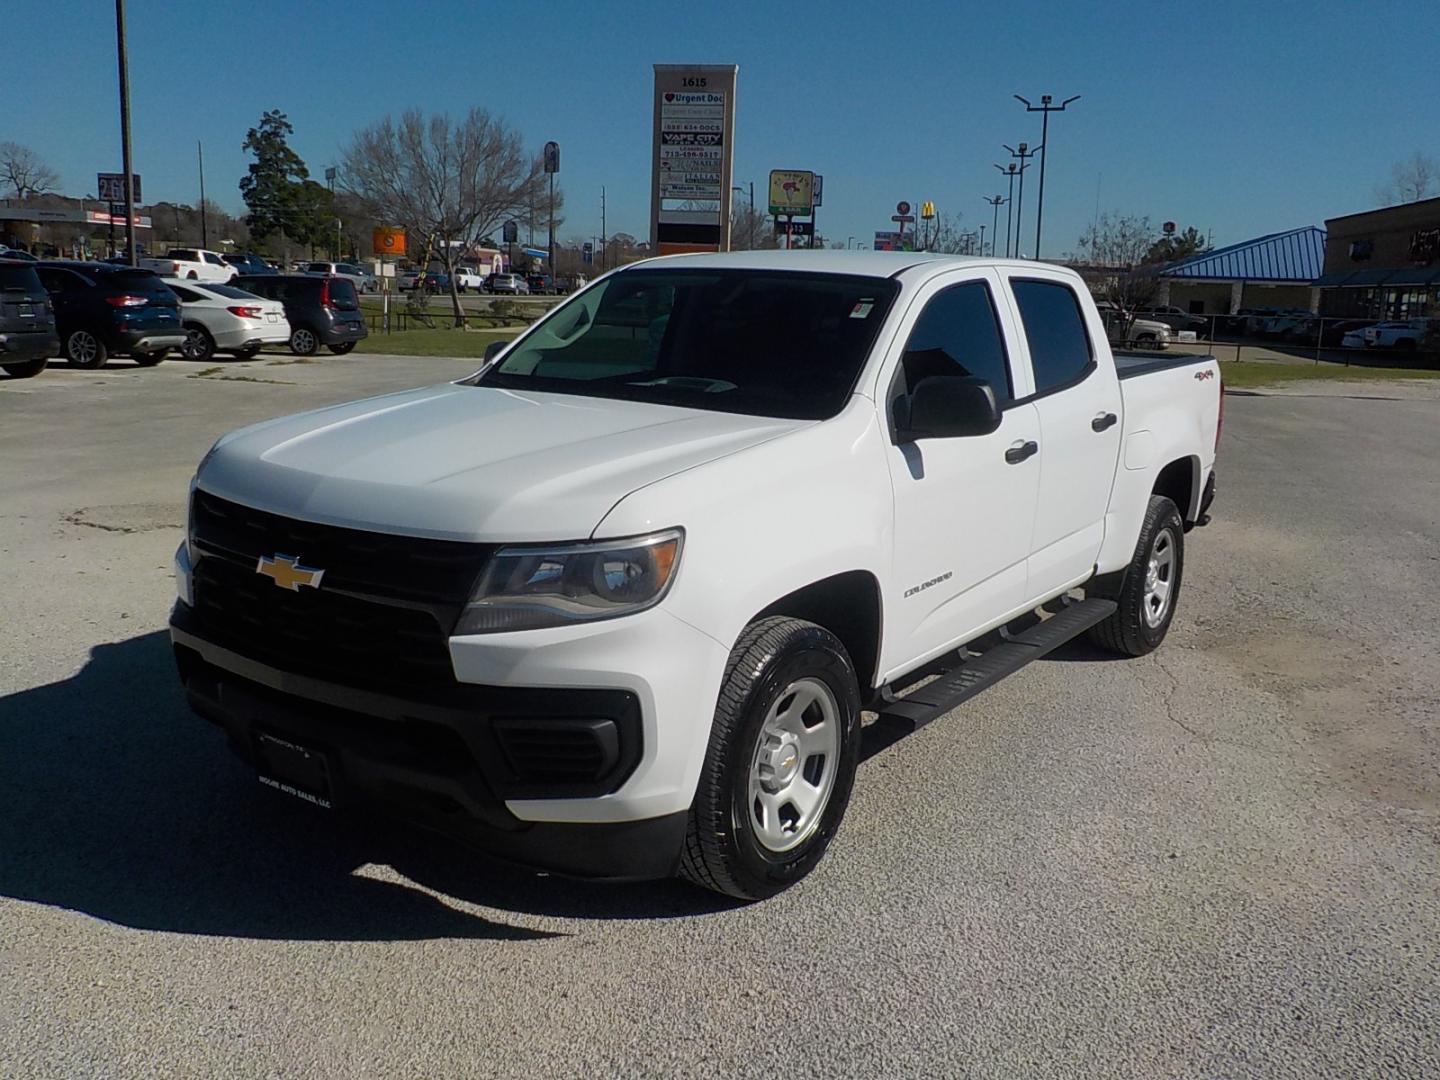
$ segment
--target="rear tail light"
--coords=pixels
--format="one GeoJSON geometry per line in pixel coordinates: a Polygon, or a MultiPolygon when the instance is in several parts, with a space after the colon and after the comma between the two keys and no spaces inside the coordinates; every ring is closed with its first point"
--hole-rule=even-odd
{"type": "Polygon", "coordinates": [[[181,268],[179,262],[172,262],[172,275],[178,276],[181,268]]]}
{"type": "Polygon", "coordinates": [[[261,317],[263,313],[263,309],[258,307],[232,306],[227,308],[228,312],[239,317],[244,318],[257,319],[261,317]]]}
{"type": "Polygon", "coordinates": [[[108,304],[118,307],[134,307],[143,306],[147,303],[149,298],[144,296],[128,294],[107,296],[105,299],[108,304]]]}
{"type": "Polygon", "coordinates": [[[328,278],[322,280],[322,288],[320,298],[322,306],[326,308],[334,308],[330,293],[330,283],[328,278]]]}

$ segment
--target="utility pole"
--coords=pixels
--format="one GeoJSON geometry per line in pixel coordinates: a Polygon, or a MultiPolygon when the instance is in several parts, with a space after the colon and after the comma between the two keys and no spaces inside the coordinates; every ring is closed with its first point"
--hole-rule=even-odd
{"type": "Polygon", "coordinates": [[[1015,257],[1021,257],[1021,231],[1022,225],[1024,172],[1029,166],[1029,160],[1043,148],[1028,149],[1028,143],[1020,142],[1018,151],[1005,144],[1004,148],[1021,161],[1018,171],[1020,183],[1019,187],[1018,200],[1015,207],[1015,257]]]}
{"type": "Polygon", "coordinates": [[[200,211],[202,232],[202,248],[208,249],[208,234],[205,201],[203,156],[203,144],[197,140],[197,150],[199,173],[200,203],[199,207],[200,211]]]}
{"type": "Polygon", "coordinates": [[[606,188],[602,184],[602,232],[599,238],[599,244],[601,260],[601,272],[603,273],[607,268],[608,259],[606,239],[607,228],[606,225],[606,188]]]}
{"type": "Polygon", "coordinates": [[[550,141],[544,145],[544,171],[549,174],[548,269],[553,287],[555,276],[555,230],[554,207],[554,190],[555,174],[559,172],[560,148],[558,142],[550,141]]]}
{"type": "MultiPolygon", "coordinates": [[[[335,166],[325,168],[325,176],[331,197],[332,212],[336,209],[334,200],[337,171],[335,166]]],[[[335,224],[335,242],[332,259],[337,262],[341,259],[340,249],[341,245],[341,219],[336,211],[335,224]]]]}
{"type": "Polygon", "coordinates": [[[1057,106],[1052,104],[1052,95],[1041,95],[1041,105],[1036,107],[1018,93],[1015,97],[1026,106],[1026,112],[1040,111],[1043,115],[1042,124],[1042,142],[1040,148],[1041,156],[1036,228],[1035,258],[1040,259],[1041,228],[1043,217],[1043,206],[1046,166],[1046,147],[1048,143],[1048,117],[1051,112],[1064,111],[1068,105],[1079,99],[1079,95],[1072,96],[1057,106]]]}
{"type": "MultiPolygon", "coordinates": [[[[992,198],[990,197],[984,197],[984,201],[993,206],[992,207],[991,252],[993,257],[996,239],[998,236],[998,207],[1007,201],[1004,196],[998,194],[992,198]]],[[[984,254],[982,244],[982,255],[984,254]]]]}
{"type": "Polygon", "coordinates": [[[133,267],[138,266],[135,232],[135,198],[130,127],[130,110],[124,0],[116,0],[117,42],[122,148],[122,161],[126,211],[126,237],[129,264],[133,267]]]}

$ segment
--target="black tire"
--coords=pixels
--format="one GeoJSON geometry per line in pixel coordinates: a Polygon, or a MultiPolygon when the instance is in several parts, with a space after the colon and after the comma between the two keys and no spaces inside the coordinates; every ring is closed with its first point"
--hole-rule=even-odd
{"type": "Polygon", "coordinates": [[[184,328],[187,334],[186,344],[181,349],[181,355],[185,360],[203,362],[209,361],[213,356],[215,349],[214,339],[204,327],[197,324],[187,324],[184,328]]]}
{"type": "Polygon", "coordinates": [[[72,366],[88,370],[103,368],[108,358],[108,351],[104,343],[98,336],[87,330],[77,329],[66,335],[65,348],[67,359],[72,366]]]}
{"type": "Polygon", "coordinates": [[[351,352],[356,346],[356,342],[351,341],[334,344],[327,346],[331,353],[337,355],[345,355],[351,352]]]}
{"type": "Polygon", "coordinates": [[[198,273],[194,271],[190,271],[186,276],[188,280],[198,280],[198,273]]]}
{"type": "Polygon", "coordinates": [[[1103,648],[1125,656],[1138,657],[1153,651],[1164,639],[1172,622],[1181,592],[1184,564],[1184,530],[1180,512],[1169,498],[1151,495],[1131,563],[1120,576],[1118,584],[1087,589],[1088,594],[1115,600],[1118,605],[1117,611],[1088,632],[1091,641],[1103,648]],[[1162,544],[1170,545],[1169,586],[1162,611],[1155,618],[1155,601],[1148,578],[1152,557],[1158,553],[1162,544]]]}
{"type": "Polygon", "coordinates": [[[318,335],[308,327],[301,326],[293,328],[289,343],[290,348],[295,355],[309,356],[318,351],[320,344],[318,335]]]}
{"type": "Polygon", "coordinates": [[[144,367],[154,367],[166,359],[169,353],[170,349],[161,349],[153,351],[133,353],[132,358],[137,365],[144,367]]]}
{"type": "Polygon", "coordinates": [[[21,379],[34,377],[44,371],[48,363],[46,357],[29,361],[5,364],[0,365],[10,378],[21,379]]]}
{"type": "Polygon", "coordinates": [[[748,901],[770,897],[798,881],[817,865],[840,825],[851,795],[860,749],[860,702],[855,670],[843,645],[832,633],[814,624],[785,616],[759,620],[745,629],[730,654],[713,721],[709,744],[691,810],[680,870],[682,876],[700,886],[748,901]],[[839,748],[832,763],[819,754],[787,762],[790,777],[811,781],[811,765],[819,761],[818,777],[831,767],[829,794],[799,831],[808,834],[794,847],[778,853],[759,839],[750,791],[751,773],[759,754],[769,712],[802,680],[829,690],[839,748]]]}

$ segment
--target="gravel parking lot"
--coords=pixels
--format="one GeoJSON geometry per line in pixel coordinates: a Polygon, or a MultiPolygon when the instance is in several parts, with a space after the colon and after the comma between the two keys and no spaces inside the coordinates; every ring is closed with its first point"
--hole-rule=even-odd
{"type": "Polygon", "coordinates": [[[816,874],[776,900],[741,908],[678,883],[606,887],[519,874],[405,829],[349,823],[264,791],[181,700],[164,630],[189,473],[218,433],[253,419],[464,374],[474,360],[274,356],[243,364],[55,369],[29,381],[0,380],[0,606],[0,1074],[7,1077],[818,1076],[1422,1077],[1440,1074],[1440,638],[1429,612],[1440,605],[1440,387],[1340,384],[1229,396],[1214,525],[1191,534],[1181,610],[1166,646],[1144,660],[1118,661],[1073,644],[907,740],[870,749],[843,832],[816,874]]]}

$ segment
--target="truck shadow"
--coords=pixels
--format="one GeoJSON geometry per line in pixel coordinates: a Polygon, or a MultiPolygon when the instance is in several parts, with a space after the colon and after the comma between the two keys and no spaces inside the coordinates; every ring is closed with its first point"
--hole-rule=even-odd
{"type": "Polygon", "coordinates": [[[445,897],[507,911],[585,919],[676,917],[724,910],[730,903],[678,882],[606,886],[524,873],[401,825],[328,814],[262,789],[210,725],[191,715],[175,677],[167,634],[162,631],[94,649],[85,667],[68,679],[0,698],[0,896],[76,910],[123,926],[190,934],[297,940],[544,939],[562,935],[490,919],[447,903],[445,897]],[[362,867],[392,866],[407,882],[384,880],[362,867]]]}

